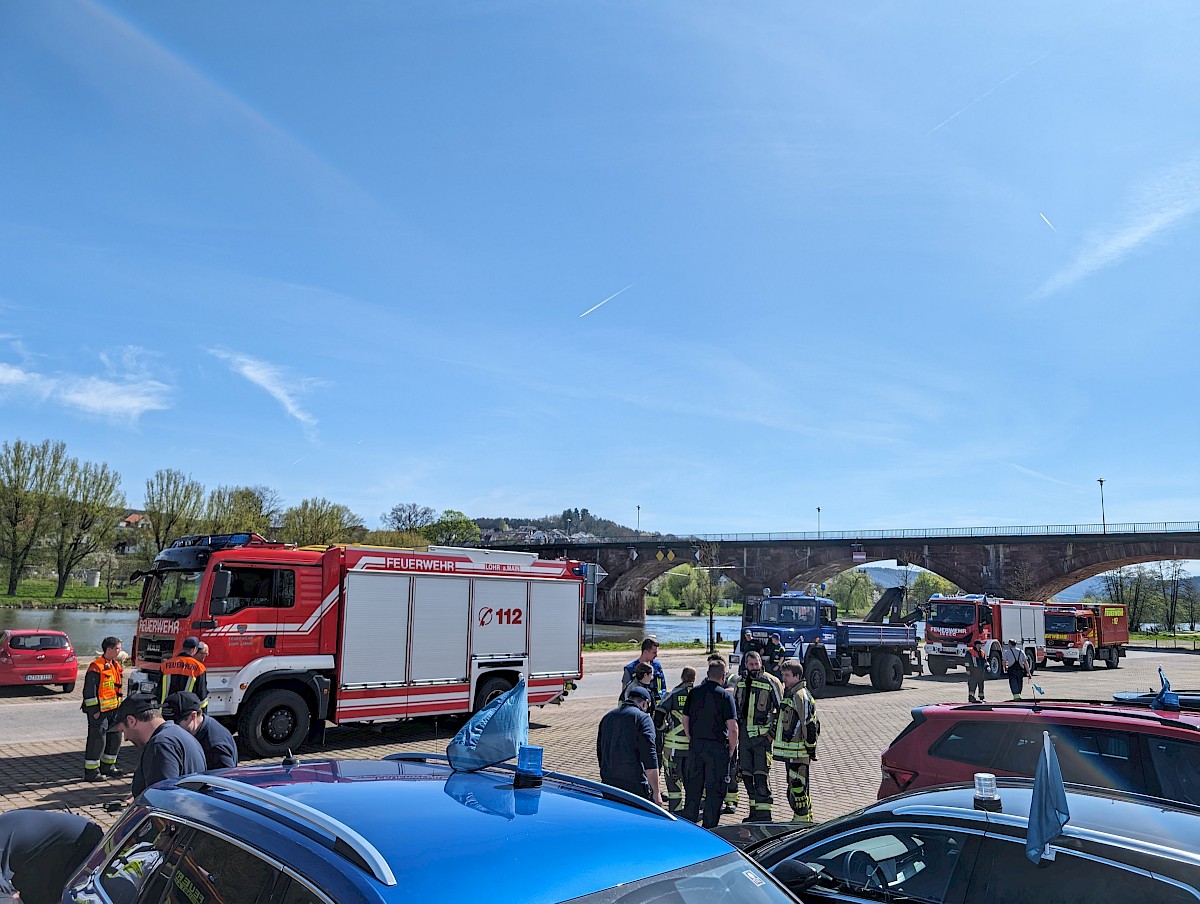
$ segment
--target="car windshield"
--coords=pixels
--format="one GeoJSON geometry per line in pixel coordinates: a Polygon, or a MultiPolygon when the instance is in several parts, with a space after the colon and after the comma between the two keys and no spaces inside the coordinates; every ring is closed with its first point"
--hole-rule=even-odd
{"type": "Polygon", "coordinates": [[[787,601],[771,601],[763,601],[760,607],[760,619],[763,623],[785,625],[800,627],[814,627],[817,623],[817,606],[812,604],[803,604],[787,601]]]}
{"type": "Polygon", "coordinates": [[[147,583],[139,613],[142,617],[181,618],[190,614],[196,600],[202,571],[177,571],[152,574],[146,577],[147,583]]]}
{"type": "Polygon", "coordinates": [[[963,627],[973,625],[975,621],[975,607],[969,604],[955,603],[936,603],[931,605],[927,619],[927,623],[934,626],[963,627]]]}
{"type": "Polygon", "coordinates": [[[775,883],[766,871],[737,852],[636,881],[626,882],[609,889],[573,899],[566,904],[783,904],[795,900],[775,883]]]}
{"type": "Polygon", "coordinates": [[[1058,633],[1062,634],[1073,633],[1075,630],[1075,617],[1071,615],[1047,615],[1045,621],[1045,631],[1048,633],[1058,633]]]}

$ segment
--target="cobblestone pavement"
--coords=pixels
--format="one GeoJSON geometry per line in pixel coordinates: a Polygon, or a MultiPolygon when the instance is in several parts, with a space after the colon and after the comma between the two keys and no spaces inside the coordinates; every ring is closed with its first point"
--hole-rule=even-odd
{"type": "MultiPolygon", "coordinates": [[[[908,723],[912,707],[935,702],[965,702],[965,675],[960,669],[945,676],[908,678],[899,692],[874,692],[866,679],[854,679],[847,688],[833,688],[817,703],[823,726],[819,757],[812,770],[815,817],[823,821],[873,802],[880,781],[879,754],[908,723]]],[[[82,741],[73,740],[18,742],[5,730],[0,748],[0,811],[19,807],[70,808],[108,827],[120,814],[105,809],[105,804],[118,804],[128,796],[128,778],[92,784],[82,782],[82,741]]],[[[588,654],[586,679],[580,690],[561,705],[535,709],[531,714],[530,741],[545,748],[546,768],[598,779],[594,735],[601,716],[614,705],[621,667],[630,654],[588,654]]],[[[1200,656],[1181,653],[1131,651],[1118,670],[1101,668],[1088,674],[1054,665],[1038,672],[1034,679],[1051,699],[1108,700],[1115,691],[1158,688],[1157,667],[1162,664],[1176,689],[1200,688],[1200,656]]],[[[375,758],[405,750],[443,753],[456,727],[454,722],[423,720],[365,728],[329,728],[324,744],[308,746],[300,755],[309,758],[328,756],[375,758]]],[[[703,667],[703,654],[666,650],[662,657],[669,684],[676,684],[681,666],[703,667]]],[[[773,768],[774,818],[789,819],[782,766],[773,768]]],[[[139,751],[127,743],[122,749],[118,766],[132,774],[139,751]]],[[[989,682],[986,693],[996,701],[1008,698],[1006,682],[1002,680],[989,682]]],[[[737,823],[748,813],[744,789],[738,813],[722,820],[737,823]]],[[[0,725],[9,702],[0,694],[0,725]]],[[[76,710],[72,715],[82,729],[82,717],[76,710]]]]}

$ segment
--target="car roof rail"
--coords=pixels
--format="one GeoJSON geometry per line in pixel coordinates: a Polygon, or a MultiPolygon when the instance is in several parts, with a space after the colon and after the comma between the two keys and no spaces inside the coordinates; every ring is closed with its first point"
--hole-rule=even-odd
{"type": "Polygon", "coordinates": [[[387,861],[374,845],[353,829],[327,814],[284,795],[258,786],[222,776],[200,774],[178,779],[175,786],[202,792],[211,788],[248,798],[289,815],[332,836],[334,851],[370,873],[384,885],[393,886],[398,882],[387,861]]]}
{"type": "Polygon", "coordinates": [[[956,708],[977,711],[1005,711],[1026,710],[1033,712],[1048,710],[1059,712],[1094,714],[1098,706],[1102,711],[1120,707],[1120,717],[1150,722],[1191,731],[1200,731],[1200,726],[1178,719],[1179,714],[1195,716],[1195,711],[1188,709],[1178,713],[1165,713],[1132,703],[1109,700],[1042,700],[1002,701],[995,703],[955,704],[956,708]]]}
{"type": "MultiPolygon", "coordinates": [[[[675,816],[651,801],[638,795],[609,785],[567,774],[550,771],[543,773],[543,778],[550,778],[559,783],[592,793],[608,799],[623,803],[672,820],[677,820],[675,816]]],[[[384,757],[385,760],[414,762],[437,761],[449,764],[449,757],[441,754],[425,753],[413,751],[396,753],[384,757]]],[[[509,763],[503,762],[487,767],[506,770],[516,774],[517,768],[509,763]]]]}

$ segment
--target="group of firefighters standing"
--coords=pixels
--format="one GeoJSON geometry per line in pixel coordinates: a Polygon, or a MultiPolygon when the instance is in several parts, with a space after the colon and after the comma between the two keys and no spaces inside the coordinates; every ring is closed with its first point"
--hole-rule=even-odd
{"type": "Polygon", "coordinates": [[[788,801],[795,822],[813,822],[808,766],[815,758],[820,727],[814,699],[806,689],[802,663],[772,649],[769,669],[757,647],[744,652],[741,674],[729,677],[725,659],[717,653],[709,657],[703,681],[697,685],[695,668],[683,668],[679,684],[667,692],[665,676],[657,657],[658,643],[650,637],[642,642],[642,655],[624,668],[621,704],[601,721],[597,747],[603,781],[658,802],[658,764],[666,784],[665,807],[709,828],[718,825],[721,813],[734,813],[738,804],[738,780],[745,786],[750,811],[744,822],[771,822],[773,802],[769,780],[773,760],[782,760],[786,768],[788,801]],[[655,748],[646,756],[647,736],[652,732],[655,748]]]}

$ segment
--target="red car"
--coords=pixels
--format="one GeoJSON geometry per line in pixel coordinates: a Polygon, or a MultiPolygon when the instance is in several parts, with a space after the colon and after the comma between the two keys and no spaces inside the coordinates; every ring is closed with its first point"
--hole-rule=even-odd
{"type": "Polygon", "coordinates": [[[78,664],[69,637],[61,631],[42,629],[8,629],[0,632],[0,685],[59,684],[66,694],[74,690],[78,673],[78,664]]]}
{"type": "Polygon", "coordinates": [[[1100,701],[1018,701],[993,704],[940,704],[914,708],[910,723],[881,756],[882,779],[878,794],[881,799],[904,791],[971,779],[975,772],[989,772],[1001,776],[1033,776],[1042,746],[1042,731],[1049,731],[1065,781],[1140,793],[1200,805],[1200,711],[1162,712],[1147,707],[1100,701]]]}

